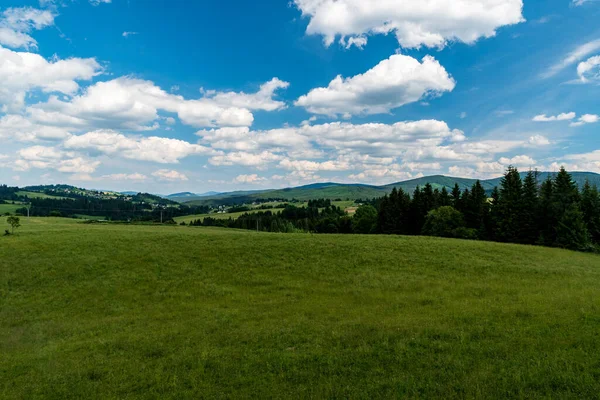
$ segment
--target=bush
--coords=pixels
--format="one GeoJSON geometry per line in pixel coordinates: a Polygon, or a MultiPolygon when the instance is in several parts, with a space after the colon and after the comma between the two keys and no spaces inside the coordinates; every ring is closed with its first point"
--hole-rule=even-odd
{"type": "Polygon", "coordinates": [[[376,227],[378,216],[378,212],[373,206],[369,205],[364,205],[359,207],[354,215],[352,222],[353,231],[356,233],[365,234],[373,233],[376,227]]]}
{"type": "Polygon", "coordinates": [[[451,206],[446,206],[430,211],[427,215],[425,224],[423,228],[423,233],[428,236],[449,237],[447,238],[470,236],[471,234],[465,226],[463,214],[451,206]]]}

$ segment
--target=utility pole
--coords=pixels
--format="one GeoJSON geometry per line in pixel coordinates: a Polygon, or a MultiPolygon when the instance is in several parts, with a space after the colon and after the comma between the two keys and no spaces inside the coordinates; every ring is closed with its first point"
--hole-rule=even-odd
{"type": "Polygon", "coordinates": [[[27,218],[29,221],[30,215],[30,207],[31,203],[30,202],[27,206],[27,218]]]}
{"type": "Polygon", "coordinates": [[[163,222],[163,211],[161,208],[161,225],[163,222]]]}

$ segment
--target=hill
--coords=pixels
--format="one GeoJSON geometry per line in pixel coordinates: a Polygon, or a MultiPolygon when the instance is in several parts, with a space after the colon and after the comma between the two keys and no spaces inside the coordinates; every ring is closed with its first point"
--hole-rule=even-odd
{"type": "Polygon", "coordinates": [[[599,339],[600,307],[597,294],[600,283],[599,256],[554,249],[419,237],[257,234],[252,232],[203,228],[78,223],[68,219],[31,219],[13,236],[1,237],[0,312],[0,398],[445,398],[596,398],[600,392],[599,339]]]}
{"type": "MultiPolygon", "coordinates": [[[[289,200],[296,199],[302,201],[321,198],[330,199],[348,199],[352,200],[377,198],[389,193],[395,188],[400,188],[412,194],[417,186],[423,187],[427,183],[440,190],[444,187],[450,192],[456,183],[462,190],[472,187],[476,179],[467,178],[449,177],[441,175],[435,175],[379,186],[355,184],[321,183],[292,188],[247,192],[237,192],[225,193],[215,196],[209,196],[202,198],[192,197],[177,200],[194,205],[223,205],[244,203],[259,200],[274,199],[289,200]]],[[[572,176],[575,182],[581,187],[587,180],[600,188],[600,174],[585,172],[572,172],[572,176]]],[[[481,183],[488,194],[492,192],[493,188],[499,185],[502,177],[486,180],[481,180],[481,183]]],[[[540,183],[549,176],[553,176],[555,173],[543,172],[538,175],[540,183]]],[[[527,174],[521,173],[523,177],[527,174]]]]}

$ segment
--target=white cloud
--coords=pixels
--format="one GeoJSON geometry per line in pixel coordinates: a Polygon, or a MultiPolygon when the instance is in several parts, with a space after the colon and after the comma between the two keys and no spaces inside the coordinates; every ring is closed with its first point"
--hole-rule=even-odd
{"type": "Polygon", "coordinates": [[[4,139],[23,142],[50,141],[55,141],[64,140],[70,136],[69,130],[63,128],[57,127],[34,124],[26,118],[20,115],[12,114],[5,115],[0,118],[0,139],[4,139]]]}
{"type": "Polygon", "coordinates": [[[598,115],[590,114],[585,114],[580,117],[577,121],[570,124],[571,127],[576,127],[581,126],[587,124],[591,124],[600,121],[600,117],[598,115]]]}
{"type": "Polygon", "coordinates": [[[268,151],[264,151],[261,153],[237,152],[233,152],[222,155],[213,156],[209,161],[212,165],[221,166],[226,166],[237,165],[262,168],[272,162],[281,160],[282,156],[268,151]]]}
{"type": "Polygon", "coordinates": [[[305,160],[293,160],[283,159],[279,164],[280,167],[288,170],[305,171],[315,172],[318,171],[343,171],[351,169],[351,165],[347,162],[342,160],[333,160],[321,162],[317,162],[305,160]]]}
{"type": "Polygon", "coordinates": [[[185,175],[175,170],[162,169],[156,171],[152,173],[152,177],[153,176],[162,181],[187,181],[188,177],[185,175]]]}
{"type": "Polygon", "coordinates": [[[116,131],[104,130],[98,130],[81,135],[68,138],[64,143],[65,148],[74,150],[87,151],[93,154],[102,154],[119,156],[128,159],[161,163],[178,163],[180,159],[193,155],[200,154],[204,155],[213,154],[213,150],[196,144],[192,144],[182,140],[159,137],[148,137],[126,136],[116,131]]]}
{"type": "Polygon", "coordinates": [[[127,31],[123,32],[122,36],[126,38],[128,38],[130,36],[136,35],[140,34],[138,32],[130,31],[127,31]]]}
{"type": "Polygon", "coordinates": [[[532,120],[536,122],[547,122],[560,121],[571,120],[577,117],[575,112],[570,112],[568,113],[562,113],[556,116],[546,116],[546,114],[539,115],[535,116],[532,120]]]}
{"type": "Polygon", "coordinates": [[[580,6],[586,3],[590,3],[599,0],[572,0],[572,4],[576,6],[580,6]]]}
{"type": "Polygon", "coordinates": [[[536,161],[530,157],[525,155],[518,155],[520,156],[515,156],[511,158],[508,158],[504,157],[499,159],[498,162],[505,165],[511,165],[519,167],[527,166],[531,166],[537,163],[536,162],[536,161]]]}
{"type": "Polygon", "coordinates": [[[583,62],[578,65],[577,72],[581,81],[584,82],[596,81],[600,81],[600,56],[594,56],[583,62]]]}
{"type": "Polygon", "coordinates": [[[208,96],[194,100],[187,100],[182,96],[166,92],[152,82],[128,77],[123,77],[106,82],[99,82],[89,87],[82,95],[74,97],[71,101],[63,101],[52,95],[47,102],[27,108],[32,118],[39,122],[83,129],[105,128],[110,129],[150,130],[157,128],[158,112],[160,110],[176,114],[184,124],[200,127],[225,126],[250,126],[254,119],[251,110],[272,110],[283,107],[283,103],[277,102],[271,98],[276,87],[282,87],[281,81],[272,81],[262,86],[260,91],[256,94],[211,92],[208,96]]]}
{"type": "Polygon", "coordinates": [[[599,50],[600,50],[600,39],[596,39],[598,40],[591,41],[581,45],[568,54],[561,60],[552,66],[542,73],[541,78],[549,78],[557,74],[566,68],[574,64],[583,59],[587,56],[599,50]]]}
{"type": "Polygon", "coordinates": [[[78,80],[90,80],[102,72],[102,68],[95,59],[91,58],[86,59],[74,58],[49,62],[37,54],[26,52],[18,52],[0,47],[0,109],[4,112],[18,110],[24,106],[26,93],[34,89],[40,89],[46,93],[57,92],[69,95],[76,93],[79,89],[78,80]]]}
{"type": "Polygon", "coordinates": [[[130,174],[121,173],[117,174],[104,175],[100,178],[103,180],[118,181],[144,181],[148,180],[148,176],[138,173],[132,173],[130,174]]]}
{"type": "Polygon", "coordinates": [[[473,43],[480,38],[494,36],[499,27],[516,24],[524,21],[522,15],[523,1],[519,0],[381,0],[374,1],[353,0],[294,0],[295,4],[305,17],[310,18],[306,34],[323,35],[325,45],[329,46],[339,37],[342,44],[347,46],[350,40],[359,40],[358,44],[364,45],[365,35],[385,34],[394,33],[401,46],[408,48],[417,48],[421,46],[434,47],[444,47],[448,41],[461,41],[467,43],[473,43]]]}
{"type": "Polygon", "coordinates": [[[260,177],[256,174],[253,174],[249,175],[240,175],[235,178],[233,182],[233,183],[248,184],[258,184],[266,180],[265,178],[261,177],[260,177]]]}
{"type": "Polygon", "coordinates": [[[6,8],[0,15],[0,45],[14,48],[37,49],[37,42],[28,34],[35,30],[40,30],[53,25],[55,15],[50,11],[37,9],[29,7],[24,7],[20,8],[6,8]]]}
{"type": "Polygon", "coordinates": [[[409,56],[397,54],[383,61],[365,73],[348,78],[338,76],[325,88],[316,88],[298,99],[295,104],[305,108],[311,113],[327,115],[343,115],[387,113],[394,109],[406,104],[418,101],[426,96],[436,96],[453,90],[456,83],[444,68],[431,56],[425,56],[421,62],[409,56]]]}
{"type": "Polygon", "coordinates": [[[254,110],[274,111],[284,109],[286,106],[284,102],[275,100],[273,98],[278,90],[289,88],[289,83],[281,80],[277,78],[273,78],[272,80],[261,85],[258,92],[251,94],[232,92],[208,92],[205,97],[224,107],[235,107],[254,110]]]}
{"type": "Polygon", "coordinates": [[[82,158],[70,152],[65,152],[59,149],[53,147],[37,146],[25,148],[18,151],[18,158],[14,164],[14,170],[26,171],[32,168],[45,169],[53,169],[67,173],[82,173],[86,174],[93,173],[100,164],[100,162],[82,158]]]}
{"type": "Polygon", "coordinates": [[[528,143],[529,145],[534,146],[545,146],[550,144],[550,141],[545,137],[541,135],[534,135],[529,138],[528,143]]]}
{"type": "Polygon", "coordinates": [[[104,4],[108,4],[112,2],[112,0],[89,0],[90,4],[94,5],[92,6],[97,6],[104,3],[104,4]]]}

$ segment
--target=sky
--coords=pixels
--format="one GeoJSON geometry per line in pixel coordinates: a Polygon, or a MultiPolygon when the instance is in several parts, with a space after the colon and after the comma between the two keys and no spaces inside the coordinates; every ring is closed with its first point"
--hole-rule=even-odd
{"type": "Polygon", "coordinates": [[[563,166],[572,171],[600,171],[600,0],[269,0],[253,2],[242,0],[2,0],[0,7],[0,183],[19,186],[63,183],[89,188],[160,193],[246,190],[285,187],[321,182],[384,184],[435,174],[485,179],[500,176],[510,164],[524,170],[554,171],[563,166]]]}

